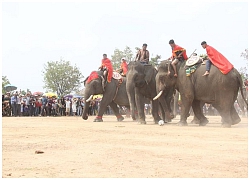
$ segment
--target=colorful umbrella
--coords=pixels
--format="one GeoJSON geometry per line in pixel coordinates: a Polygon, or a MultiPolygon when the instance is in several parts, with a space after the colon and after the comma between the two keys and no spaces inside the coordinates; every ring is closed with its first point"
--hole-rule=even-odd
{"type": "Polygon", "coordinates": [[[93,99],[100,99],[104,96],[101,94],[97,95],[95,95],[94,94],[93,99]]]}
{"type": "Polygon", "coordinates": [[[67,98],[72,99],[73,97],[73,95],[67,94],[69,95],[65,95],[64,98],[67,98]]]}
{"type": "Polygon", "coordinates": [[[42,95],[49,97],[57,97],[57,94],[50,92],[46,93],[45,93],[42,95]]]}
{"type": "Polygon", "coordinates": [[[40,96],[44,94],[43,92],[34,92],[33,95],[36,96],[40,96]]]}
{"type": "Polygon", "coordinates": [[[9,91],[13,91],[17,89],[17,87],[13,85],[9,84],[4,86],[4,90],[8,92],[9,91]]]}
{"type": "Polygon", "coordinates": [[[82,98],[84,96],[77,95],[72,96],[75,98],[82,98]]]}

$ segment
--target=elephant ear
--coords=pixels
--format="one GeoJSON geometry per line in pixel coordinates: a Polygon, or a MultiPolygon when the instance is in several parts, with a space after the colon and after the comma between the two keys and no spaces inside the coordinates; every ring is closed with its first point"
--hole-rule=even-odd
{"type": "Polygon", "coordinates": [[[144,68],[145,80],[147,84],[152,80],[154,73],[156,70],[151,66],[153,65],[144,65],[144,68]]]}
{"type": "Polygon", "coordinates": [[[84,87],[86,83],[86,82],[89,77],[89,76],[83,81],[84,83],[84,87]]]}

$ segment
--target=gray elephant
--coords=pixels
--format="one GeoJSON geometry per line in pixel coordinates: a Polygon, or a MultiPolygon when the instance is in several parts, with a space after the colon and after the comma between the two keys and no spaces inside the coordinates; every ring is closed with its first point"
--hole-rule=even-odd
{"type": "Polygon", "coordinates": [[[127,79],[126,88],[129,100],[132,118],[135,120],[135,108],[137,109],[138,113],[138,122],[142,124],[146,124],[145,118],[144,107],[144,97],[145,97],[151,100],[152,102],[152,114],[154,118],[155,123],[157,123],[161,119],[158,113],[159,109],[159,105],[158,101],[153,101],[152,100],[156,95],[156,86],[155,77],[157,73],[157,70],[151,65],[145,64],[147,65],[143,65],[139,62],[130,62],[128,66],[127,79]]]}
{"type": "Polygon", "coordinates": [[[185,66],[186,62],[178,62],[177,67],[178,77],[174,77],[174,71],[172,66],[170,65],[171,61],[166,60],[162,61],[160,66],[164,67],[170,72],[160,78],[160,83],[165,86],[169,88],[175,87],[180,93],[182,99],[181,110],[181,118],[178,124],[182,126],[187,124],[187,119],[190,108],[192,106],[194,113],[200,121],[199,125],[204,126],[208,123],[207,119],[203,114],[200,107],[201,102],[212,104],[218,111],[222,118],[222,127],[230,127],[235,124],[239,123],[241,120],[234,107],[234,103],[237,97],[238,91],[240,87],[242,95],[242,80],[238,71],[234,68],[226,75],[222,74],[218,68],[212,65],[209,75],[204,77],[205,67],[199,64],[195,72],[190,75],[192,76],[187,76],[185,66]]]}
{"type": "Polygon", "coordinates": [[[102,100],[101,101],[99,110],[98,115],[95,119],[94,122],[103,122],[103,121],[102,117],[105,111],[107,106],[109,105],[112,109],[117,118],[118,121],[122,121],[124,118],[119,112],[119,107],[118,109],[117,105],[122,106],[129,108],[129,102],[126,90],[126,78],[124,77],[123,76],[121,80],[112,79],[110,83],[107,83],[106,78],[106,76],[103,71],[93,71],[90,76],[86,78],[85,82],[84,80],[85,86],[85,105],[82,117],[85,120],[89,119],[87,114],[90,103],[91,98],[92,99],[93,95],[102,94],[103,94],[102,100]],[[88,78],[92,76],[92,81],[88,78]]]}
{"type": "MultiPolygon", "coordinates": [[[[179,93],[174,87],[170,88],[164,84],[162,83],[162,79],[164,79],[167,75],[168,71],[166,66],[160,66],[162,65],[161,63],[158,67],[158,72],[155,79],[156,79],[156,86],[157,94],[158,94],[154,99],[154,100],[158,99],[162,107],[165,114],[166,119],[167,118],[165,122],[171,122],[171,118],[172,120],[177,114],[177,110],[179,106],[178,103],[182,101],[179,101],[179,93]]],[[[193,124],[199,124],[200,122],[196,116],[194,114],[194,117],[192,121],[190,122],[193,124]]],[[[203,102],[201,102],[200,107],[202,111],[202,109],[205,103],[203,102]]]]}

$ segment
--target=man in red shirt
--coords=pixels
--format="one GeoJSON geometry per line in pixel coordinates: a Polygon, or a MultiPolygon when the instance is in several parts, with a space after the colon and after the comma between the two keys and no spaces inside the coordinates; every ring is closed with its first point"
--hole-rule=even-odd
{"type": "Polygon", "coordinates": [[[113,72],[113,67],[111,62],[110,59],[107,58],[107,54],[103,54],[102,65],[101,63],[100,69],[106,69],[108,73],[107,77],[107,81],[110,83],[112,78],[113,72]]]}
{"type": "Polygon", "coordinates": [[[128,66],[126,61],[125,58],[122,58],[121,60],[122,62],[119,70],[118,70],[123,76],[127,76],[126,75],[128,69],[128,66]]]}
{"type": "MultiPolygon", "coordinates": [[[[186,54],[186,50],[183,48],[175,44],[174,40],[173,39],[169,41],[169,43],[172,49],[172,55],[168,60],[172,59],[173,60],[172,63],[171,63],[174,69],[174,74],[175,72],[174,76],[177,77],[177,74],[176,65],[179,61],[183,62],[183,61],[188,59],[188,58],[186,54]]],[[[170,71],[169,72],[170,74],[170,71]]]]}
{"type": "Polygon", "coordinates": [[[212,47],[208,45],[207,44],[204,40],[201,44],[201,46],[205,49],[206,49],[208,57],[209,58],[206,63],[206,71],[204,75],[202,76],[206,76],[209,75],[210,67],[211,69],[211,64],[215,65],[223,74],[226,74],[231,71],[232,68],[233,70],[233,66],[222,54],[212,47]]]}

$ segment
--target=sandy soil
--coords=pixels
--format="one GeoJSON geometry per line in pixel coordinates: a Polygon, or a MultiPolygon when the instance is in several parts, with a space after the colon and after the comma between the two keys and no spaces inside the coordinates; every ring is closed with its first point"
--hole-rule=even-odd
{"type": "MultiPolygon", "coordinates": [[[[170,123],[163,126],[153,124],[153,119],[148,116],[146,125],[140,125],[130,119],[126,119],[122,122],[117,122],[115,116],[104,116],[104,123],[99,123],[93,122],[94,117],[90,117],[86,122],[80,117],[2,117],[2,177],[22,178],[41,177],[68,178],[79,177],[90,178],[94,177],[125,178],[156,178],[160,177],[164,178],[181,177],[212,177],[248,177],[248,125],[247,118],[243,118],[241,123],[230,128],[220,128],[220,117],[209,117],[209,123],[205,128],[190,124],[186,127],[182,127],[176,126],[179,116],[170,123]],[[34,154],[38,150],[43,151],[43,154],[34,154]]],[[[192,117],[187,120],[190,122],[192,117]]]]}

